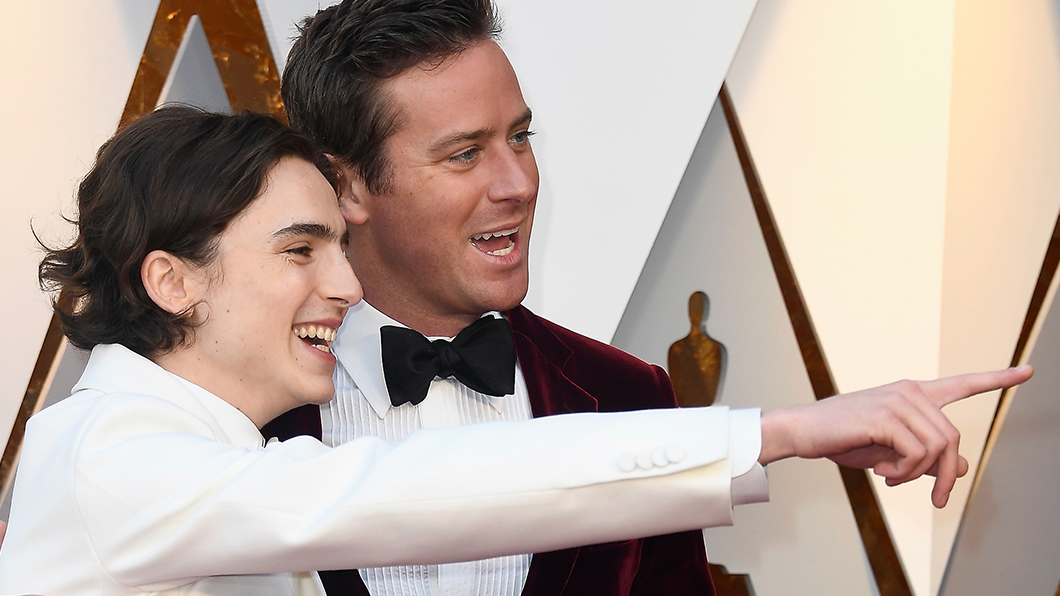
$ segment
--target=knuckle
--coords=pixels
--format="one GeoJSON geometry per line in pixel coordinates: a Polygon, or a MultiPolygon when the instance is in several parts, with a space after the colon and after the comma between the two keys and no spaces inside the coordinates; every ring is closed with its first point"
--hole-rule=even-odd
{"type": "Polygon", "coordinates": [[[919,461],[925,459],[929,453],[929,446],[921,445],[916,445],[910,448],[907,457],[910,461],[919,461]]]}
{"type": "Polygon", "coordinates": [[[889,393],[884,402],[887,409],[893,413],[900,411],[904,411],[908,404],[908,401],[905,395],[901,393],[889,393]]]}
{"type": "Polygon", "coordinates": [[[915,382],[911,380],[907,379],[903,379],[894,383],[895,388],[901,393],[906,393],[911,392],[916,390],[917,386],[915,382]]]}
{"type": "Polygon", "coordinates": [[[933,459],[945,451],[949,443],[943,436],[936,436],[928,439],[925,446],[926,446],[927,452],[933,459]]]}
{"type": "Polygon", "coordinates": [[[897,416],[895,412],[895,408],[891,402],[890,397],[883,402],[877,405],[873,409],[873,417],[883,426],[884,426],[897,420],[897,416]]]}
{"type": "Polygon", "coordinates": [[[942,429],[942,431],[946,439],[950,443],[959,443],[960,437],[960,432],[956,428],[950,425],[942,429]]]}

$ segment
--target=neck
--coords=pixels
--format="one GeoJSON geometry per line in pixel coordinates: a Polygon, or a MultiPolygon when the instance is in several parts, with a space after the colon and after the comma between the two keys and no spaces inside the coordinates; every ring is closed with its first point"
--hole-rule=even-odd
{"type": "Polygon", "coordinates": [[[281,407],[269,407],[275,400],[271,400],[259,390],[246,387],[236,375],[228,374],[217,374],[198,359],[193,350],[185,347],[151,358],[160,367],[201,387],[239,410],[259,429],[265,424],[286,410],[281,407]]]}
{"type": "Polygon", "coordinates": [[[350,262],[363,288],[363,300],[388,317],[426,336],[433,337],[452,337],[486,313],[448,312],[435,308],[430,296],[414,284],[402,283],[376,264],[382,260],[378,257],[372,258],[373,246],[355,243],[359,236],[351,236],[351,247],[348,252],[350,262]]]}
{"type": "Polygon", "coordinates": [[[453,337],[486,313],[471,314],[473,315],[455,313],[450,315],[428,311],[406,300],[387,300],[380,296],[370,296],[366,288],[364,300],[374,308],[388,317],[428,337],[453,337]]]}

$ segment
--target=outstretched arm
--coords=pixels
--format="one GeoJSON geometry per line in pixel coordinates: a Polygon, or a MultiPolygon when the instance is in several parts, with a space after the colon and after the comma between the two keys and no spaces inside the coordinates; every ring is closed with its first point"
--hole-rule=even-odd
{"type": "Polygon", "coordinates": [[[788,457],[815,458],[826,457],[842,465],[872,469],[894,486],[927,474],[937,477],[931,499],[936,507],[944,507],[957,478],[968,471],[968,461],[958,454],[959,433],[942,412],[942,407],[975,394],[1011,387],[1028,380],[1034,371],[1029,365],[992,372],[962,375],[930,381],[901,381],[880,387],[836,396],[813,403],[776,410],[762,416],[762,449],[759,461],[764,464],[788,457]]]}

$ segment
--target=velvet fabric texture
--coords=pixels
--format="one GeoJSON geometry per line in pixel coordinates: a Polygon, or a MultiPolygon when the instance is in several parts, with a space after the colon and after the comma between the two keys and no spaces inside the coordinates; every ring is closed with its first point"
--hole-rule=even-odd
{"type": "MultiPolygon", "coordinates": [[[[524,372],[534,417],[576,412],[606,412],[675,407],[676,401],[669,378],[661,368],[646,363],[613,347],[582,336],[539,317],[520,306],[506,314],[511,325],[518,359],[524,372]]],[[[522,596],[712,596],[716,593],[710,577],[701,531],[692,531],[659,536],[534,554],[522,596]]],[[[265,437],[276,436],[283,439],[302,434],[321,437],[318,406],[310,405],[297,408],[268,424],[262,431],[265,437]]],[[[370,596],[356,570],[320,572],[329,596],[370,596]]]]}

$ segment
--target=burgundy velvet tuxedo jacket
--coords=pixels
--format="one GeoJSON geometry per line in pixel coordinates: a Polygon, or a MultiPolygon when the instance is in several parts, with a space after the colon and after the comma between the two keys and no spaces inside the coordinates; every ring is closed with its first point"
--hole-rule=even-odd
{"type": "MultiPolygon", "coordinates": [[[[615,348],[577,334],[539,317],[520,305],[506,314],[511,324],[517,356],[526,381],[534,417],[574,412],[606,412],[675,407],[676,403],[671,383],[665,372],[615,348]]],[[[710,576],[701,532],[692,531],[615,543],[601,544],[534,554],[522,596],[713,596],[715,592],[710,576]]],[[[264,435],[285,438],[300,434],[322,436],[318,406],[302,406],[269,423],[262,431],[264,435]]],[[[356,570],[320,572],[329,596],[370,596],[356,570]]]]}

